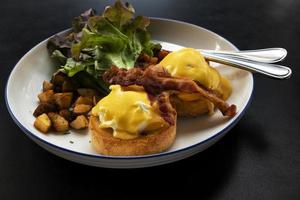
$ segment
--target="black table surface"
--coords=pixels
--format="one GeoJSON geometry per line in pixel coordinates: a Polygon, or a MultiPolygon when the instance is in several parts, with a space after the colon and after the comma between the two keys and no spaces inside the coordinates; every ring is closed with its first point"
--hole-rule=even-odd
{"type": "Polygon", "coordinates": [[[196,197],[200,199],[300,199],[300,77],[299,60],[300,28],[300,0],[271,0],[267,1],[253,0],[249,1],[233,0],[229,1],[217,0],[188,1],[180,0],[161,1],[131,0],[137,13],[149,16],[175,19],[195,24],[209,29],[223,36],[241,49],[254,49],[270,47],[285,47],[289,53],[283,64],[292,67],[293,75],[290,80],[280,81],[254,74],[255,88],[251,105],[242,119],[222,140],[205,151],[184,160],[162,166],[140,169],[122,170],[98,168],[81,165],[62,159],[47,152],[33,142],[18,128],[9,115],[5,105],[4,94],[7,79],[16,62],[30,49],[39,42],[52,35],[69,27],[71,19],[90,7],[99,11],[114,1],[84,0],[48,0],[43,1],[33,0],[1,0],[0,29],[0,87],[1,91],[0,118],[0,199],[51,199],[81,197],[87,197],[94,193],[99,199],[114,198],[147,198],[196,197]]]}

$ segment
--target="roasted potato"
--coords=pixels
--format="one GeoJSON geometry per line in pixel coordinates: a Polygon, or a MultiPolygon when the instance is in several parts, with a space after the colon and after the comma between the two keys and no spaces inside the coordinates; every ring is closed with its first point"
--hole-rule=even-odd
{"type": "Polygon", "coordinates": [[[71,121],[74,119],[73,114],[72,112],[67,109],[64,109],[59,111],[59,115],[60,115],[66,119],[66,120],[70,122],[71,121]]]}
{"type": "Polygon", "coordinates": [[[37,108],[35,110],[33,114],[36,118],[37,117],[42,114],[44,113],[55,112],[56,110],[56,106],[54,104],[48,103],[43,103],[39,104],[37,108]]]}
{"type": "Polygon", "coordinates": [[[97,96],[94,96],[93,99],[93,105],[95,105],[100,101],[101,97],[97,96]]]}
{"type": "Polygon", "coordinates": [[[54,86],[54,92],[57,93],[61,93],[62,91],[62,87],[60,86],[54,86]]]}
{"type": "Polygon", "coordinates": [[[99,94],[96,90],[87,88],[80,88],[76,90],[78,91],[76,92],[78,92],[80,96],[87,97],[93,98],[91,97],[95,96],[99,96],[99,94]]]}
{"type": "Polygon", "coordinates": [[[75,106],[73,110],[74,113],[78,115],[84,114],[90,111],[92,107],[91,105],[82,104],[79,104],[75,105],[75,106]]]}
{"type": "Polygon", "coordinates": [[[60,72],[58,73],[57,73],[53,75],[51,80],[50,82],[54,84],[56,86],[62,86],[64,82],[65,81],[69,79],[69,77],[67,77],[67,75],[61,72],[60,72]]]}
{"type": "Polygon", "coordinates": [[[94,104],[93,99],[89,97],[87,97],[79,96],[75,102],[75,105],[80,104],[90,105],[93,106],[94,104]]]}
{"type": "Polygon", "coordinates": [[[44,133],[47,133],[48,132],[50,128],[52,123],[47,114],[44,113],[44,114],[39,115],[36,119],[34,123],[35,128],[36,128],[40,131],[44,133]]]}
{"type": "Polygon", "coordinates": [[[54,89],[54,85],[51,83],[47,81],[44,81],[43,84],[43,90],[44,92],[49,90],[53,90],[54,89]]]}
{"type": "Polygon", "coordinates": [[[54,94],[54,100],[57,105],[58,105],[59,109],[64,109],[69,108],[72,102],[73,95],[74,94],[69,92],[67,93],[58,93],[54,94]]]}
{"type": "Polygon", "coordinates": [[[50,119],[55,130],[59,132],[65,132],[69,130],[69,124],[67,120],[58,114],[56,113],[50,112],[52,113],[48,113],[48,115],[50,119]]]}
{"type": "Polygon", "coordinates": [[[54,95],[54,91],[52,90],[48,90],[44,92],[43,92],[38,95],[38,97],[41,103],[53,103],[54,101],[54,97],[53,99],[54,95]]]}
{"type": "Polygon", "coordinates": [[[78,116],[77,116],[75,120],[73,120],[70,124],[71,127],[75,129],[83,129],[88,127],[88,121],[84,115],[80,115],[78,116]]]}

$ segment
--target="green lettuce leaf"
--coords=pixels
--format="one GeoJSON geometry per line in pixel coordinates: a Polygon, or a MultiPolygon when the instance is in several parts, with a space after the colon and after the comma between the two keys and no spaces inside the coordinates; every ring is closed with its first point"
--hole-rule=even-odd
{"type": "Polygon", "coordinates": [[[152,42],[150,34],[147,29],[150,23],[149,18],[142,16],[134,17],[135,13],[134,8],[128,3],[124,4],[119,0],[117,0],[114,5],[106,7],[102,15],[96,15],[94,10],[90,9],[74,19],[72,23],[73,32],[64,38],[57,37],[48,42],[49,49],[53,57],[60,61],[61,65],[60,70],[70,76],[74,76],[79,73],[86,74],[94,79],[94,83],[99,81],[102,83],[97,83],[102,89],[107,90],[107,85],[103,84],[102,77],[103,73],[112,66],[128,69],[133,68],[137,59],[142,52],[152,56],[154,51],[161,48],[161,46],[152,42]]]}
{"type": "Polygon", "coordinates": [[[128,24],[133,19],[135,12],[134,8],[128,3],[123,4],[122,2],[118,0],[118,1],[115,2],[114,6],[108,6],[103,13],[103,17],[107,19],[116,27],[121,30],[122,30],[123,26],[124,25],[128,24]]]}
{"type": "Polygon", "coordinates": [[[52,58],[56,59],[59,63],[64,65],[67,61],[67,57],[64,55],[63,54],[60,50],[54,50],[51,56],[52,58]]]}
{"type": "Polygon", "coordinates": [[[85,26],[89,18],[95,15],[95,10],[91,9],[90,9],[86,11],[79,16],[74,18],[72,22],[72,27],[74,32],[77,33],[81,31],[85,26]]]}

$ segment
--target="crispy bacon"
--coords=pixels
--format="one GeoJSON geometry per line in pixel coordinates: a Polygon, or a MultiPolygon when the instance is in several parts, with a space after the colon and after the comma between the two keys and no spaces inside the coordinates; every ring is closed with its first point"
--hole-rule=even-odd
{"type": "Polygon", "coordinates": [[[135,84],[138,85],[143,86],[147,92],[154,94],[160,94],[165,91],[177,91],[189,93],[198,93],[205,98],[212,102],[222,113],[225,116],[233,117],[236,113],[236,105],[229,105],[223,100],[218,97],[213,93],[200,86],[194,81],[188,78],[176,78],[171,76],[162,66],[158,65],[153,65],[148,67],[144,70],[139,68],[135,68],[128,70],[120,69],[116,67],[112,67],[110,70],[106,71],[103,77],[104,81],[105,81],[111,84],[118,84],[123,86],[127,86],[135,84]]]}
{"type": "Polygon", "coordinates": [[[166,92],[163,92],[159,94],[156,99],[157,100],[159,109],[161,113],[162,118],[171,125],[174,125],[176,120],[176,111],[171,104],[170,101],[169,96],[170,98],[170,93],[166,92]]]}

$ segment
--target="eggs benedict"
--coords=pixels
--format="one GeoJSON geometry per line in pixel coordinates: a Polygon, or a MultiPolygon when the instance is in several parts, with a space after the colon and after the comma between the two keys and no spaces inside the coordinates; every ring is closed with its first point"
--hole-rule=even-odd
{"type": "Polygon", "coordinates": [[[119,85],[110,85],[111,92],[107,96],[100,100],[92,110],[92,115],[90,121],[90,127],[92,134],[92,144],[98,152],[105,155],[124,156],[142,155],[160,152],[169,148],[172,144],[175,138],[176,132],[176,124],[170,124],[161,116],[161,112],[157,103],[149,100],[147,94],[142,87],[137,86],[123,87],[119,85]]]}
{"type": "MultiPolygon", "coordinates": [[[[159,64],[165,68],[173,77],[184,78],[189,78],[195,81],[199,85],[203,87],[209,91],[215,94],[220,98],[226,101],[231,94],[232,90],[230,82],[225,77],[221,76],[219,72],[214,68],[209,65],[199,51],[192,48],[183,48],[183,49],[169,53],[159,64]]],[[[171,99],[172,103],[176,109],[178,116],[196,116],[205,113],[213,113],[215,107],[213,103],[206,98],[204,98],[197,93],[188,93],[180,92],[171,99]]]]}

